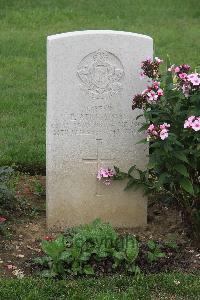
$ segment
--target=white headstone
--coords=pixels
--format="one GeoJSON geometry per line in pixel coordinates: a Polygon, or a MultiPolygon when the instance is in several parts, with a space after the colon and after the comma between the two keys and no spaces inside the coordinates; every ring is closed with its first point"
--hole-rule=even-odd
{"type": "Polygon", "coordinates": [[[86,223],[98,217],[104,221],[108,221],[115,226],[124,227],[142,226],[146,224],[147,213],[146,200],[141,190],[132,190],[124,191],[125,182],[114,181],[109,187],[96,179],[97,172],[100,167],[110,167],[117,166],[122,170],[127,171],[131,165],[136,165],[140,168],[145,168],[147,161],[147,151],[142,143],[136,146],[136,142],[143,138],[137,131],[139,126],[136,116],[142,112],[131,109],[133,95],[142,91],[145,87],[145,83],[139,79],[141,61],[153,55],[153,41],[150,37],[134,33],[105,30],[72,32],[49,36],[47,40],[48,57],[47,62],[47,91],[48,95],[47,108],[47,216],[48,226],[65,227],[86,223]]]}

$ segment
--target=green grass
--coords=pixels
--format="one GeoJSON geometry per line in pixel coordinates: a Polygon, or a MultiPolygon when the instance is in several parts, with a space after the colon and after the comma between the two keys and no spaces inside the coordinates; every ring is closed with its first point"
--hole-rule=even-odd
{"type": "Polygon", "coordinates": [[[166,274],[160,274],[143,277],[136,279],[133,277],[117,276],[98,279],[88,279],[70,280],[54,281],[42,279],[36,279],[32,278],[20,279],[0,280],[0,300],[6,300],[60,300],[58,299],[82,300],[86,299],[101,300],[121,299],[126,300],[151,300],[168,299],[185,300],[196,300],[200,299],[200,276],[196,275],[166,274]]]}
{"type": "Polygon", "coordinates": [[[200,16],[200,1],[194,0],[76,0],[0,0],[0,110],[0,165],[13,164],[36,168],[45,166],[45,117],[46,95],[46,39],[47,35],[69,31],[89,29],[107,29],[122,30],[141,33],[149,35],[154,38],[156,55],[166,59],[166,54],[170,55],[172,61],[176,63],[189,63],[194,67],[199,64],[200,42],[200,30],[199,26],[200,16]]]}

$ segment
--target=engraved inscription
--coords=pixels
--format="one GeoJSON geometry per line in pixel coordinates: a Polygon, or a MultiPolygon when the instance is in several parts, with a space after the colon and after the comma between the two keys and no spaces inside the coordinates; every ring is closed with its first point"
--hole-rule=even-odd
{"type": "Polygon", "coordinates": [[[124,70],[121,61],[113,54],[104,50],[99,49],[98,51],[91,53],[82,59],[78,66],[77,74],[81,82],[81,88],[90,95],[93,99],[103,99],[119,93],[122,88],[122,84],[121,82],[124,75],[124,70]]]}
{"type": "Polygon", "coordinates": [[[137,121],[129,119],[126,115],[122,114],[109,114],[105,113],[101,114],[96,113],[96,114],[87,113],[83,112],[78,114],[78,113],[71,115],[66,114],[64,118],[56,121],[51,124],[52,132],[53,130],[53,135],[58,136],[63,136],[86,135],[93,135],[98,138],[104,136],[108,134],[111,136],[116,137],[123,136],[124,138],[128,136],[133,136],[140,135],[133,129],[137,126],[139,126],[137,121]]]}

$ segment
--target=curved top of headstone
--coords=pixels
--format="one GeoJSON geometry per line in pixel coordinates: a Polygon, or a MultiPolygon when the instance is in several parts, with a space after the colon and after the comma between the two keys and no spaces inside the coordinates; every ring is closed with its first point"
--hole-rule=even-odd
{"type": "Polygon", "coordinates": [[[81,36],[86,35],[118,35],[129,36],[131,37],[148,39],[152,40],[152,38],[146,35],[135,33],[123,31],[107,30],[85,30],[81,31],[76,31],[63,33],[52,35],[51,35],[47,37],[48,41],[69,37],[81,36]]]}

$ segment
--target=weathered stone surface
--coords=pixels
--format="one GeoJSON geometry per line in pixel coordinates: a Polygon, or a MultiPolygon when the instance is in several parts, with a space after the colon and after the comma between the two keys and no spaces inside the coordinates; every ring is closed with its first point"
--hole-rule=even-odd
{"type": "Polygon", "coordinates": [[[146,200],[143,196],[141,191],[124,191],[125,182],[115,182],[109,187],[96,180],[97,170],[101,167],[109,167],[118,166],[123,170],[127,171],[130,166],[135,164],[141,168],[145,167],[147,160],[146,156],[147,151],[143,145],[135,143],[143,137],[137,131],[139,125],[135,118],[141,111],[131,111],[132,96],[145,88],[145,83],[139,79],[140,63],[148,56],[152,56],[153,50],[153,40],[149,37],[133,33],[102,30],[98,31],[92,31],[72,32],[49,36],[47,42],[48,57],[47,62],[48,83],[47,90],[48,94],[47,111],[47,216],[48,226],[66,227],[88,222],[98,217],[103,220],[111,222],[114,226],[124,227],[143,226],[146,222],[146,200]]]}

